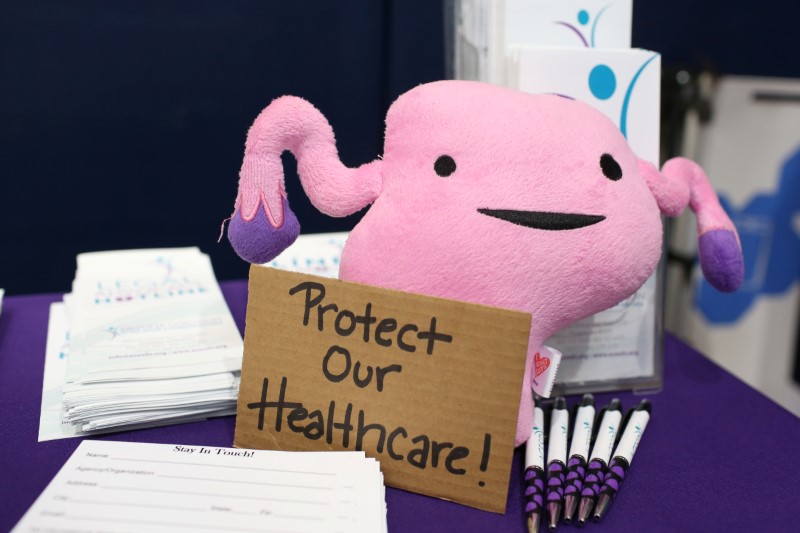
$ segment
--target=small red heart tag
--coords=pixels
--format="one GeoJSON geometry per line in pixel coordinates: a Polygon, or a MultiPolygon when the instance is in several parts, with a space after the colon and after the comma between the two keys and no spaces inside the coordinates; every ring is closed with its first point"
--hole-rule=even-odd
{"type": "Polygon", "coordinates": [[[550,364],[550,359],[546,357],[542,357],[538,351],[534,357],[535,373],[535,377],[538,377],[547,370],[550,364]]]}

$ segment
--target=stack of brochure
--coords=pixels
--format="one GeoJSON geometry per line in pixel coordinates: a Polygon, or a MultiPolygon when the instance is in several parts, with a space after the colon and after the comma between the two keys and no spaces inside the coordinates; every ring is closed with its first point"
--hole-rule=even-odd
{"type": "Polygon", "coordinates": [[[78,268],[71,293],[51,308],[39,440],[175,423],[234,413],[239,386],[243,343],[214,275],[209,258],[195,248],[87,253],[78,256],[78,268]]]}

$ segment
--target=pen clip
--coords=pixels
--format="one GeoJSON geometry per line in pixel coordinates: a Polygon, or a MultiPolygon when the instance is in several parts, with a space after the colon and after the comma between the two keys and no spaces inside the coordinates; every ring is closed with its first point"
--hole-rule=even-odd
{"type": "Polygon", "coordinates": [[[593,446],[595,442],[599,432],[601,423],[605,414],[607,410],[607,406],[600,409],[596,414],[593,422],[592,431],[590,439],[590,445],[593,446]]]}
{"type": "Polygon", "coordinates": [[[549,439],[551,415],[551,409],[546,409],[548,410],[543,410],[543,441],[546,445],[548,443],[549,439]]]}
{"type": "Polygon", "coordinates": [[[572,441],[573,434],[574,434],[577,417],[578,410],[580,406],[580,403],[576,403],[573,407],[569,418],[570,422],[568,426],[568,435],[567,433],[568,442],[572,441]]]}
{"type": "Polygon", "coordinates": [[[625,429],[633,413],[636,409],[631,407],[625,414],[623,418],[620,423],[615,440],[615,447],[617,443],[618,444],[625,429]]]}

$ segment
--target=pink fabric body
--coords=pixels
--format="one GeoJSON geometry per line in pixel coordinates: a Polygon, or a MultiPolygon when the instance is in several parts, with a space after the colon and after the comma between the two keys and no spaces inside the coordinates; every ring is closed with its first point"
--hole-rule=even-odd
{"type": "Polygon", "coordinates": [[[532,426],[531,359],[545,339],[564,326],[609,307],[634,293],[652,273],[660,257],[662,228],[659,209],[645,181],[637,174],[637,161],[615,124],[587,105],[552,95],[528,95],[478,83],[463,93],[450,90],[449,84],[432,84],[405,94],[392,107],[387,118],[386,146],[382,164],[383,189],[361,223],[352,231],[341,260],[340,278],[385,287],[524,311],[532,314],[532,326],[518,422],[517,444],[524,442],[532,426]],[[583,228],[555,231],[532,229],[480,214],[478,208],[527,210],[606,216],[602,222],[583,228]],[[614,182],[603,175],[599,160],[607,152],[622,166],[623,178],[614,182]],[[440,177],[434,171],[434,161],[445,153],[454,159],[457,167],[452,176],[440,177]]]}
{"type": "Polygon", "coordinates": [[[701,168],[686,159],[670,160],[662,172],[637,158],[616,126],[601,113],[583,103],[553,95],[531,95],[477,82],[443,81],[419,86],[398,98],[387,114],[384,157],[351,170],[340,163],[332,130],[326,119],[309,102],[290,96],[277,99],[261,113],[248,134],[238,196],[229,235],[241,256],[264,258],[296,237],[298,225],[280,232],[286,213],[280,152],[290,149],[298,159],[298,170],[305,190],[318,210],[336,216],[346,215],[375,202],[351,234],[341,257],[340,278],[400,290],[525,311],[532,315],[528,355],[521,395],[516,444],[526,441],[532,424],[531,361],[545,339],[563,327],[609,307],[633,294],[654,271],[662,249],[661,212],[677,216],[688,204],[697,212],[700,235],[712,230],[702,247],[714,277],[724,277],[726,288],[739,286],[743,267],[735,229],[723,211],[701,168]],[[605,219],[584,227],[555,230],[530,228],[483,214],[480,209],[600,216],[605,219]],[[435,161],[445,154],[455,160],[455,171],[444,177],[435,172],[435,161]],[[610,179],[600,166],[603,155],[617,162],[622,175],[610,179]],[[259,207],[264,208],[266,219],[256,220],[259,207]]]}

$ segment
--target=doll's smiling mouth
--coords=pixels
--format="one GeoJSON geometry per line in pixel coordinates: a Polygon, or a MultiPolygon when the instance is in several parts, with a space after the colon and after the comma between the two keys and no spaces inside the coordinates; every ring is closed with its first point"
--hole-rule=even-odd
{"type": "Polygon", "coordinates": [[[606,216],[596,215],[570,214],[566,213],[526,211],[502,209],[493,209],[479,208],[477,211],[485,215],[526,227],[545,230],[565,230],[576,229],[592,225],[600,222],[604,220],[606,216]]]}

